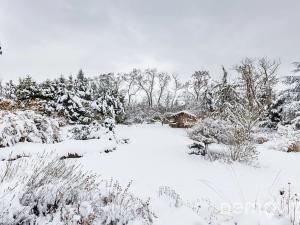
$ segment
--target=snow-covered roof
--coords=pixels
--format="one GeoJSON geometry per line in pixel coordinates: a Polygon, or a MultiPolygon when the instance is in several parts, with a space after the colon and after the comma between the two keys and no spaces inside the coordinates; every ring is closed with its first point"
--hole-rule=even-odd
{"type": "Polygon", "coordinates": [[[198,117],[196,115],[188,111],[182,110],[184,111],[180,111],[175,113],[166,113],[166,115],[171,116],[176,116],[180,114],[186,114],[192,117],[198,117]]]}

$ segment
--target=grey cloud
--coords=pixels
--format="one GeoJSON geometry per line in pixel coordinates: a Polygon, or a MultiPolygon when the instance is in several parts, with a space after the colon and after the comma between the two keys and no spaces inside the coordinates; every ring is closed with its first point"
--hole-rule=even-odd
{"type": "Polygon", "coordinates": [[[231,66],[247,56],[253,57],[266,56],[282,60],[281,74],[288,74],[292,69],[291,62],[300,60],[299,52],[300,46],[300,22],[299,18],[300,4],[298,0],[283,1],[259,0],[228,0],[224,1],[210,0],[189,0],[185,1],[177,0],[154,0],[150,1],[140,0],[116,0],[112,1],[96,0],[54,0],[50,1],[26,0],[0,0],[0,40],[3,46],[4,53],[0,58],[0,78],[5,79],[16,78],[27,73],[39,79],[77,72],[79,68],[83,68],[88,74],[94,75],[102,72],[121,71],[129,70],[134,67],[154,67],[171,72],[177,72],[184,78],[188,77],[194,70],[205,68],[210,70],[212,74],[217,75],[220,71],[220,65],[231,66]]]}

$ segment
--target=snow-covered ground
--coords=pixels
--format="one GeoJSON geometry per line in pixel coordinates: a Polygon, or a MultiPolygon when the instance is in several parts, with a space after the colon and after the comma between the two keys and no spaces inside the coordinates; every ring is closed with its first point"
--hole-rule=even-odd
{"type": "Polygon", "coordinates": [[[266,206],[271,207],[267,203],[275,204],[279,198],[279,190],[287,187],[288,182],[291,182],[292,191],[299,192],[300,188],[300,171],[299,167],[300,153],[289,153],[271,150],[269,142],[258,146],[260,154],[257,165],[253,166],[239,163],[229,164],[216,161],[212,162],[203,159],[199,156],[187,154],[187,146],[193,142],[187,136],[186,129],[175,129],[157,124],[153,125],[146,125],[118,126],[116,131],[119,137],[125,137],[130,139],[129,144],[119,144],[117,150],[108,154],[102,153],[106,147],[102,139],[81,141],[68,140],[55,144],[19,143],[12,147],[0,149],[0,159],[5,159],[12,151],[14,155],[23,154],[28,155],[43,151],[71,153],[76,152],[84,156],[75,160],[82,164],[85,169],[94,171],[104,178],[115,178],[125,185],[132,180],[131,192],[143,199],[150,198],[153,210],[158,218],[153,223],[159,225],[176,225],[189,224],[196,225],[212,223],[213,224],[235,224],[248,225],[262,224],[266,225],[281,224],[290,224],[285,218],[274,218],[266,214],[266,206]],[[234,208],[233,212],[228,213],[224,211],[234,208]],[[257,210],[252,209],[250,205],[256,206],[257,210]],[[240,210],[241,206],[246,206],[244,210],[240,210]],[[258,211],[263,208],[263,212],[258,211]]]}

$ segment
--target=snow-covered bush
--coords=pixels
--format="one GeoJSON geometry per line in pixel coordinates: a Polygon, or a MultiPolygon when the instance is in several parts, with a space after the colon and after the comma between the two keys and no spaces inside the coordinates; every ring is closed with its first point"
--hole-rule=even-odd
{"type": "Polygon", "coordinates": [[[234,126],[229,122],[224,120],[211,118],[206,118],[200,121],[192,128],[188,131],[189,136],[192,140],[200,142],[216,143],[220,143],[229,144],[232,138],[234,126]]]}
{"type": "Polygon", "coordinates": [[[149,198],[147,201],[143,201],[140,199],[129,193],[130,185],[131,187],[131,182],[123,189],[117,181],[110,180],[105,182],[105,187],[101,197],[101,203],[105,206],[101,216],[102,218],[102,224],[127,224],[131,221],[138,221],[142,224],[152,224],[153,220],[156,216],[149,208],[150,203],[149,198]]]}
{"type": "Polygon", "coordinates": [[[178,208],[179,207],[183,206],[184,202],[179,194],[173,189],[168,186],[160,186],[158,192],[158,194],[160,198],[165,198],[168,202],[169,200],[170,206],[178,208]]]}
{"type": "MultiPolygon", "coordinates": [[[[108,141],[112,144],[117,144],[118,141],[115,134],[115,123],[113,119],[106,119],[100,123],[96,121],[88,125],[77,124],[64,127],[60,127],[66,125],[58,119],[55,119],[38,114],[32,111],[15,111],[17,112],[0,111],[0,147],[8,147],[20,142],[47,143],[56,143],[68,139],[82,140],[95,139],[103,139],[108,141]]],[[[125,143],[129,140],[119,140],[125,143]]]]}
{"type": "Polygon", "coordinates": [[[57,121],[53,119],[37,114],[32,111],[19,111],[15,112],[1,111],[0,114],[0,147],[4,147],[11,146],[19,142],[25,142],[48,143],[55,143],[61,141],[61,136],[59,126],[57,121]]]}
{"type": "Polygon", "coordinates": [[[74,125],[68,132],[68,138],[78,140],[98,139],[102,138],[104,136],[108,136],[106,135],[113,137],[114,133],[114,122],[111,120],[107,119],[102,124],[95,122],[92,123],[88,125],[74,125]]]}
{"type": "Polygon", "coordinates": [[[84,224],[88,225],[99,224],[131,224],[137,221],[141,224],[151,224],[155,215],[149,210],[149,201],[143,201],[129,193],[129,186],[124,189],[115,181],[109,181],[99,180],[95,174],[85,173],[77,165],[67,164],[65,160],[55,159],[45,161],[50,157],[42,155],[42,159],[38,158],[31,158],[30,163],[24,159],[20,159],[0,164],[0,225],[16,225],[21,224],[25,225],[44,224],[62,225],[66,224],[71,225],[84,224]]]}
{"type": "Polygon", "coordinates": [[[188,146],[189,148],[188,154],[193,155],[199,155],[206,160],[213,161],[231,162],[229,154],[227,150],[226,152],[226,148],[223,147],[223,151],[213,149],[208,151],[208,147],[201,143],[193,143],[193,144],[188,146]]]}
{"type": "Polygon", "coordinates": [[[251,162],[257,159],[258,153],[255,146],[254,142],[248,139],[248,133],[244,131],[246,130],[240,129],[236,129],[231,140],[231,144],[229,147],[229,152],[230,160],[232,161],[247,162],[251,162]]]}
{"type": "Polygon", "coordinates": [[[229,121],[234,125],[235,129],[240,130],[246,135],[249,135],[246,137],[249,141],[252,138],[252,134],[255,127],[256,127],[258,123],[261,119],[264,114],[264,108],[260,106],[254,107],[250,107],[246,105],[242,104],[237,104],[233,106],[228,106],[226,109],[226,115],[229,121]]]}
{"type": "Polygon", "coordinates": [[[205,145],[201,143],[197,142],[195,143],[194,143],[188,146],[190,150],[188,153],[188,154],[193,155],[200,155],[205,156],[206,152],[205,149],[205,145]]]}
{"type": "Polygon", "coordinates": [[[245,162],[251,162],[257,159],[258,153],[253,143],[249,142],[245,142],[240,144],[235,145],[231,145],[229,149],[230,151],[230,160],[234,161],[245,162]]]}
{"type": "Polygon", "coordinates": [[[188,131],[189,137],[193,140],[197,142],[190,146],[190,150],[189,154],[201,155],[209,160],[214,161],[216,160],[231,161],[249,162],[256,159],[258,154],[255,145],[252,140],[249,136],[249,130],[243,126],[235,125],[228,121],[219,119],[207,118],[198,123],[198,124],[188,131]],[[207,151],[207,145],[212,143],[218,143],[227,145],[227,147],[224,146],[224,151],[207,151]]]}
{"type": "Polygon", "coordinates": [[[278,124],[277,129],[277,134],[279,137],[281,141],[281,144],[278,144],[274,147],[278,150],[287,152],[291,151],[290,147],[291,147],[294,145],[299,147],[300,133],[300,131],[299,130],[295,130],[293,126],[291,125],[285,125],[285,126],[278,124]]]}

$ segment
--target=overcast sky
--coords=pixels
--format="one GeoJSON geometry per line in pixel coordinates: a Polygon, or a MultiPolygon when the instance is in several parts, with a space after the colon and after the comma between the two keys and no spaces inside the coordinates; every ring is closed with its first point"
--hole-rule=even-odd
{"type": "Polygon", "coordinates": [[[300,0],[206,0],[56,0],[0,0],[0,40],[3,50],[3,54],[0,58],[0,78],[7,80],[28,74],[40,80],[49,77],[56,77],[62,74],[76,74],[81,67],[88,75],[95,75],[106,72],[113,72],[128,71],[134,68],[156,67],[161,70],[178,73],[184,78],[189,77],[194,70],[207,69],[216,77],[221,71],[220,66],[224,65],[230,68],[246,56],[253,57],[267,56],[272,58],[281,60],[281,74],[289,74],[293,68],[291,63],[300,59],[300,0]]]}

